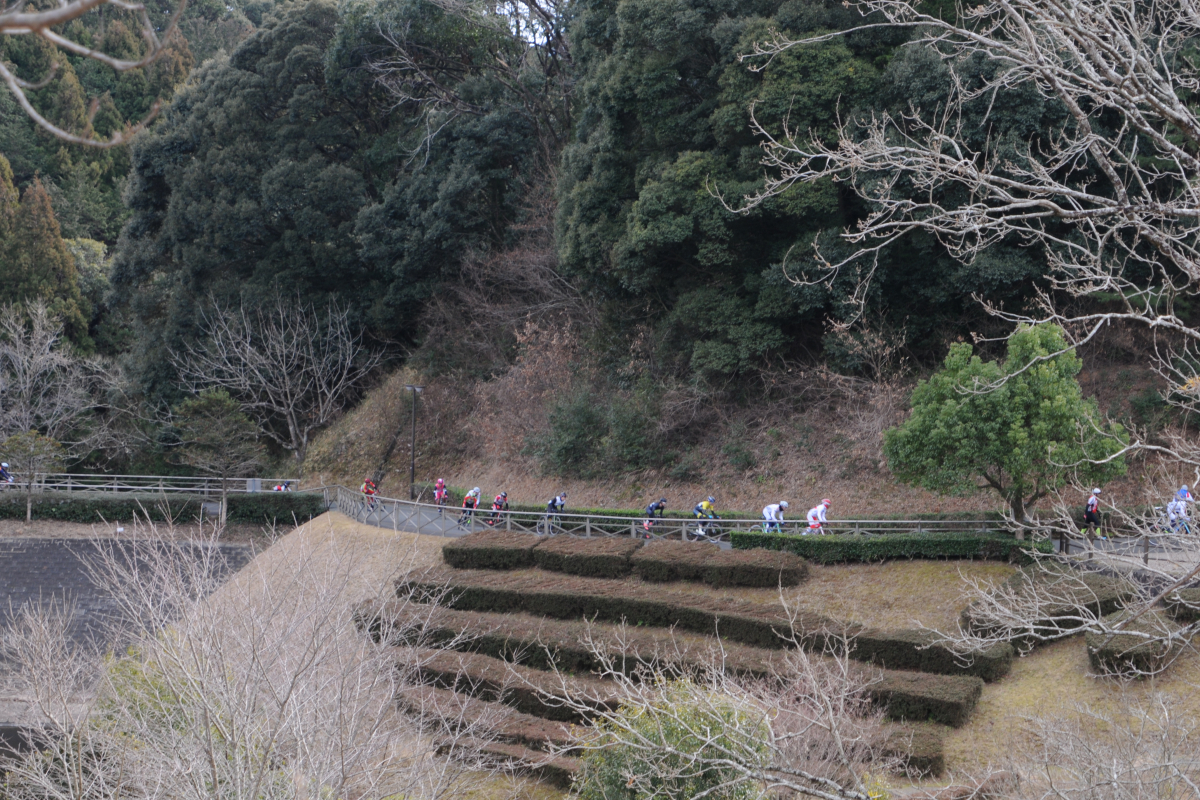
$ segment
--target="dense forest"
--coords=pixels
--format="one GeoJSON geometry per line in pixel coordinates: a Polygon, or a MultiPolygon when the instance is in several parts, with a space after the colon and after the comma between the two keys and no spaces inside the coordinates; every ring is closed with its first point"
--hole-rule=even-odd
{"type": "MultiPolygon", "coordinates": [[[[663,438],[694,436],[685,425],[657,424],[667,393],[686,394],[694,404],[752,404],[773,392],[780,376],[818,365],[840,375],[878,377],[886,360],[936,364],[952,341],[996,326],[977,299],[1019,308],[1045,273],[1042,253],[1005,240],[964,264],[930,236],[913,235],[829,280],[803,279],[850,250],[838,238],[868,212],[858,193],[829,180],[798,184],[752,208],[744,200],[763,187],[762,141],[791,129],[831,142],[838,120],[940,107],[951,91],[951,73],[934,52],[907,44],[905,29],[874,28],[755,59],[758,41],[852,28],[872,21],[835,0],[574,0],[556,5],[418,0],[301,0],[272,4],[190,3],[165,55],[148,68],[118,73],[70,55],[31,100],[64,129],[105,134],[144,117],[157,97],[166,101],[156,120],[128,146],[99,150],[64,144],[38,129],[5,93],[0,99],[0,263],[7,278],[1,291],[6,303],[37,294],[53,304],[75,349],[120,360],[134,392],[150,405],[176,403],[187,393],[172,355],[204,333],[205,314],[216,304],[260,304],[280,295],[344,309],[371,349],[433,378],[479,381],[500,375],[530,353],[529,330],[570,330],[550,425],[591,431],[592,441],[529,440],[548,466],[568,473],[607,446],[617,467],[646,466],[664,457],[663,438]],[[873,273],[865,296],[856,277],[873,273]]],[[[1031,89],[1018,88],[969,103],[962,127],[971,144],[1004,158],[1063,115],[1031,89]]],[[[141,43],[114,8],[73,22],[75,37],[135,56],[141,43]]],[[[0,56],[30,79],[45,75],[55,54],[37,38],[4,37],[0,56]]],[[[956,66],[983,82],[996,66],[982,60],[956,66]]]]}

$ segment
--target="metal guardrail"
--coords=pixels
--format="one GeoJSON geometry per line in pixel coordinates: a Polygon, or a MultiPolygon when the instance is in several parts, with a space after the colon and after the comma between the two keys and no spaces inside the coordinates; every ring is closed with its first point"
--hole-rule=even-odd
{"type": "MultiPolygon", "coordinates": [[[[653,539],[696,539],[700,533],[707,539],[727,540],[730,533],[762,531],[763,519],[727,519],[711,520],[656,518],[647,530],[644,517],[521,511],[493,511],[484,507],[465,514],[462,508],[410,501],[376,495],[370,498],[342,486],[324,488],[326,505],[363,523],[396,530],[452,536],[460,536],[476,530],[491,529],[551,535],[600,536],[624,536],[653,539]]],[[[913,532],[966,531],[985,533],[999,527],[995,520],[847,520],[828,522],[827,532],[878,535],[913,532]]],[[[796,534],[807,533],[805,520],[787,520],[781,532],[796,534]]]]}
{"type": "MultiPolygon", "coordinates": [[[[220,494],[222,480],[218,478],[200,477],[57,473],[39,473],[34,475],[33,488],[35,492],[65,492],[69,494],[120,494],[124,493],[153,494],[183,494],[213,496],[220,494]]],[[[294,478],[230,478],[225,480],[227,493],[251,493],[272,490],[274,486],[287,482],[298,487],[299,480],[294,478]]],[[[24,477],[17,472],[13,476],[17,485],[24,485],[24,477]]]]}

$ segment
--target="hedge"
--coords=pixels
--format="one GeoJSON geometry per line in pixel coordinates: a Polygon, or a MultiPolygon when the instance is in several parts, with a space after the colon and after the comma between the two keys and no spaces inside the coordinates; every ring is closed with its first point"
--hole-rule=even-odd
{"type": "MultiPolygon", "coordinates": [[[[1125,633],[1109,634],[1090,631],[1085,634],[1085,641],[1091,666],[1096,671],[1102,674],[1125,676],[1139,676],[1160,671],[1178,654],[1179,647],[1169,645],[1164,641],[1147,640],[1141,637],[1125,633]]],[[[1163,628],[1170,624],[1158,610],[1152,610],[1130,624],[1129,631],[1161,635],[1163,628]]],[[[1105,621],[1115,624],[1123,620],[1128,612],[1122,611],[1105,617],[1105,621]]]]}
{"type": "Polygon", "coordinates": [[[631,557],[642,545],[642,541],[629,538],[601,537],[584,538],[568,536],[545,537],[532,551],[534,562],[542,569],[587,577],[616,578],[628,576],[632,570],[631,557]]]}
{"type": "MultiPolygon", "coordinates": [[[[122,494],[109,497],[64,495],[60,493],[34,494],[32,501],[32,519],[64,521],[90,524],[104,522],[131,522],[137,519],[149,519],[156,522],[164,522],[170,519],[191,523],[200,517],[202,499],[189,496],[165,496],[161,494],[122,494]]],[[[291,524],[294,517],[300,524],[326,511],[323,494],[302,492],[274,493],[229,494],[227,521],[233,523],[268,524],[291,524]]],[[[26,496],[11,490],[0,498],[0,518],[25,520],[26,496]]]]}
{"type": "Polygon", "coordinates": [[[1170,595],[1164,602],[1167,614],[1177,622],[1185,624],[1200,621],[1200,588],[1178,589],[1170,595]]]}
{"type": "MultiPolygon", "coordinates": [[[[1098,573],[1080,572],[1069,566],[1044,562],[1038,565],[1025,567],[1005,581],[1001,588],[1020,592],[1023,583],[1033,580],[1060,584],[1056,590],[1066,600],[1073,598],[1073,602],[1045,606],[1045,615],[1035,623],[1039,631],[1059,630],[1064,631],[1078,628],[1081,623],[1070,618],[1079,616],[1081,610],[1085,610],[1097,619],[1114,613],[1125,606],[1138,593],[1135,586],[1123,579],[1098,573]]],[[[970,605],[960,614],[960,627],[983,636],[994,632],[974,617],[974,605],[970,605]]],[[[1013,637],[1015,641],[1027,647],[1035,646],[1039,641],[1030,635],[1013,637]]]]}
{"type": "Polygon", "coordinates": [[[461,569],[484,569],[507,570],[532,567],[535,563],[532,551],[541,542],[541,537],[533,534],[492,530],[483,530],[450,541],[442,547],[444,561],[450,566],[461,569]]]}
{"type": "Polygon", "coordinates": [[[969,533],[916,533],[876,535],[842,534],[816,535],[799,535],[732,532],[731,539],[734,549],[762,548],[787,551],[821,564],[856,562],[874,562],[892,559],[987,559],[1030,563],[1029,550],[1047,554],[1054,552],[1051,541],[1017,540],[1010,535],[969,533]]]}
{"type": "MultiPolygon", "coordinates": [[[[646,659],[666,674],[685,675],[717,666],[733,674],[759,680],[770,680],[788,668],[781,651],[723,642],[718,653],[716,639],[654,628],[628,627],[621,631],[612,625],[534,618],[521,614],[497,614],[438,609],[424,632],[426,645],[433,642],[442,647],[449,643],[480,654],[542,670],[558,669],[567,674],[585,675],[600,668],[596,653],[582,643],[589,635],[604,648],[607,657],[633,671],[646,659]]],[[[869,695],[893,718],[914,721],[930,720],[949,725],[961,725],[968,719],[983,685],[978,677],[872,670],[869,695]]],[[[357,624],[379,637],[382,617],[404,616],[416,621],[421,613],[406,604],[370,602],[356,607],[357,624]]],[[[407,620],[395,620],[397,630],[413,631],[407,620]]],[[[391,643],[412,645],[422,643],[402,640],[391,643]]]]}
{"type": "Polygon", "coordinates": [[[780,609],[729,597],[666,593],[656,587],[617,580],[579,578],[538,574],[497,574],[480,571],[445,573],[431,571],[417,578],[397,581],[397,593],[420,601],[424,597],[443,597],[445,588],[450,587],[449,606],[461,610],[492,612],[521,612],[563,619],[596,619],[667,628],[674,627],[705,634],[717,634],[732,641],[764,648],[787,648],[793,635],[807,648],[821,650],[836,645],[841,636],[856,637],[852,657],[895,669],[917,669],[930,672],[976,675],[990,682],[1007,673],[1014,653],[1010,644],[997,645],[968,659],[959,659],[951,652],[912,632],[861,631],[815,614],[798,613],[794,629],[780,609]]]}
{"type": "Polygon", "coordinates": [[[440,718],[444,722],[449,718],[465,726],[481,726],[503,742],[543,751],[553,748],[569,752],[577,749],[570,724],[551,720],[519,711],[511,707],[475,698],[467,698],[450,690],[428,685],[404,686],[396,692],[396,702],[403,712],[416,716],[440,718]]]}
{"type": "Polygon", "coordinates": [[[702,580],[714,586],[740,586],[761,587],[796,586],[808,576],[808,566],[805,561],[789,553],[760,549],[737,551],[724,551],[712,544],[661,540],[647,544],[632,556],[634,574],[646,581],[663,582],[679,580],[697,581],[702,580]]]}
{"type": "Polygon", "coordinates": [[[884,747],[884,755],[888,757],[900,758],[907,771],[918,776],[942,776],[945,771],[945,729],[929,725],[911,727],[905,725],[891,732],[886,739],[884,747]]]}

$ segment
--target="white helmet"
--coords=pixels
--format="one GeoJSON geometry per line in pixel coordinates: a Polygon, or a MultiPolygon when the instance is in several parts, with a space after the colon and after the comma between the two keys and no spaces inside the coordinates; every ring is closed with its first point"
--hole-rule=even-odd
{"type": "Polygon", "coordinates": [[[779,504],[780,507],[785,509],[789,507],[789,505],[787,501],[781,501],[779,504]]]}
{"type": "Polygon", "coordinates": [[[1095,488],[1091,491],[1093,495],[1100,495],[1101,493],[1101,489],[1099,488],[1095,488]]]}
{"type": "Polygon", "coordinates": [[[10,465],[6,462],[2,462],[4,463],[0,463],[0,468],[8,469],[10,465]]]}
{"type": "Polygon", "coordinates": [[[474,487],[471,491],[472,496],[473,495],[478,495],[482,492],[481,491],[480,487],[474,487]]]}

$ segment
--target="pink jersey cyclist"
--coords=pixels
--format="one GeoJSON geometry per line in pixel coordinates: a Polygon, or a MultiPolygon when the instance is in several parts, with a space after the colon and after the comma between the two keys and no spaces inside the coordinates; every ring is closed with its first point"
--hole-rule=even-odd
{"type": "Polygon", "coordinates": [[[831,500],[826,498],[821,501],[821,503],[811,509],[807,515],[808,526],[809,526],[807,533],[820,533],[827,522],[826,513],[827,508],[831,506],[831,500]]]}

